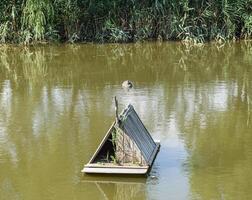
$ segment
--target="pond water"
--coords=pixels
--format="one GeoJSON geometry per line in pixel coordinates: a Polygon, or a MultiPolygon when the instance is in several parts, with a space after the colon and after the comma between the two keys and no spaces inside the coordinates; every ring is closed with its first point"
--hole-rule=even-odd
{"type": "Polygon", "coordinates": [[[252,199],[252,193],[252,67],[252,42],[239,42],[225,45],[207,44],[201,47],[192,47],[176,43],[161,43],[114,44],[98,45],[91,44],[73,45],[50,45],[30,47],[8,46],[0,46],[0,200],[35,200],[131,199],[149,199],[153,200],[166,199],[252,199]],[[83,176],[80,171],[90,158],[114,119],[114,95],[118,98],[120,111],[129,103],[131,103],[154,138],[161,140],[161,148],[148,178],[138,177],[83,176]],[[128,79],[134,82],[134,89],[126,91],[121,88],[121,83],[128,79]]]}

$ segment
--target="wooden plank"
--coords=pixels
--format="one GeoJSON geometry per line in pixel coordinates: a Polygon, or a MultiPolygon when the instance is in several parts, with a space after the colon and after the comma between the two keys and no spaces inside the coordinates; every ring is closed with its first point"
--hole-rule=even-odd
{"type": "Polygon", "coordinates": [[[127,177],[123,176],[124,178],[122,179],[121,177],[120,181],[111,179],[111,176],[107,177],[110,179],[106,180],[102,180],[105,178],[103,177],[101,177],[101,178],[97,180],[93,175],[92,178],[93,179],[87,180],[86,179],[79,181],[82,183],[91,183],[108,184],[113,184],[130,185],[145,185],[146,183],[146,179],[141,178],[137,176],[135,177],[137,178],[130,178],[130,179],[127,177]]]}
{"type": "Polygon", "coordinates": [[[136,169],[132,168],[133,169],[125,168],[102,168],[94,167],[96,168],[90,167],[84,167],[84,170],[83,168],[82,172],[87,173],[109,174],[137,174],[135,175],[139,174],[143,174],[143,175],[147,173],[148,169],[148,167],[146,168],[138,168],[140,169],[134,168],[136,169]]]}
{"type": "Polygon", "coordinates": [[[99,145],[95,152],[88,163],[92,163],[95,158],[103,146],[104,144],[107,140],[110,135],[110,133],[115,124],[115,122],[113,122],[113,123],[107,132],[102,141],[99,145]]]}
{"type": "Polygon", "coordinates": [[[100,183],[95,183],[95,185],[96,185],[98,189],[101,193],[102,194],[104,199],[106,200],[110,200],[109,199],[106,194],[102,189],[99,184],[100,183]]]}
{"type": "Polygon", "coordinates": [[[155,141],[156,145],[156,147],[153,151],[148,163],[150,163],[150,167],[151,167],[155,159],[158,152],[159,152],[160,146],[160,141],[155,141]]]}
{"type": "Polygon", "coordinates": [[[133,166],[118,165],[109,165],[95,164],[91,163],[84,166],[87,168],[89,167],[92,168],[118,168],[133,169],[146,169],[149,167],[147,166],[135,166],[131,165],[133,166]]]}

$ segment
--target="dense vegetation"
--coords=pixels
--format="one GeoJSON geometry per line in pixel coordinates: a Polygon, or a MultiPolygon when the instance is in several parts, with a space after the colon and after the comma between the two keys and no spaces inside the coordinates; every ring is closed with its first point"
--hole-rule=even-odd
{"type": "Polygon", "coordinates": [[[179,40],[184,40],[196,42],[200,42],[218,39],[219,40],[249,38],[252,36],[252,0],[151,0],[142,1],[128,0],[0,0],[0,42],[5,43],[10,42],[27,44],[32,42],[51,41],[67,41],[71,42],[82,41],[111,42],[129,42],[148,39],[179,40]]]}

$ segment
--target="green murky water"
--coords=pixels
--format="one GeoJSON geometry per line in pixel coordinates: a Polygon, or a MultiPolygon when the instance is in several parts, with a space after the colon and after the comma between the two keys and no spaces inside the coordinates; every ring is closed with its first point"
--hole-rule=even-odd
{"type": "Polygon", "coordinates": [[[165,199],[252,199],[252,49],[252,43],[243,42],[221,46],[208,44],[203,47],[189,48],[178,43],[157,43],[114,45],[73,45],[45,46],[25,48],[12,46],[0,46],[0,200],[35,200],[132,199],[149,199],[154,200],[165,199]],[[149,177],[145,178],[133,177],[129,178],[121,177],[82,176],[80,172],[83,166],[90,158],[102,138],[114,119],[114,111],[113,98],[116,94],[118,98],[121,110],[129,103],[133,104],[145,124],[155,139],[160,139],[162,146],[149,177]],[[128,92],[121,88],[122,80],[131,79],[136,87],[128,92]]]}

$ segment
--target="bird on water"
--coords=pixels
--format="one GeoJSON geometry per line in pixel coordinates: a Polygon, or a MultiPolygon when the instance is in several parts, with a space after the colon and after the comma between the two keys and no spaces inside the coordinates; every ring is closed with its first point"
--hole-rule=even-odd
{"type": "Polygon", "coordinates": [[[126,80],[122,83],[122,87],[126,89],[130,89],[133,88],[133,83],[131,81],[127,80],[126,80]]]}

